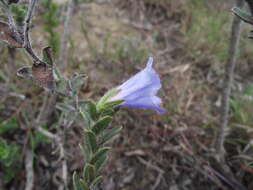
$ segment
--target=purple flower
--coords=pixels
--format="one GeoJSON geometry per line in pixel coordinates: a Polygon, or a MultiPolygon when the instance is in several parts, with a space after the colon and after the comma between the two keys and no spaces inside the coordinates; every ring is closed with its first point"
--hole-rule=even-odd
{"type": "Polygon", "coordinates": [[[151,57],[150,57],[146,66],[144,69],[129,79],[116,89],[120,90],[117,94],[110,98],[109,101],[121,100],[125,101],[119,105],[130,107],[143,108],[147,108],[152,109],[156,111],[161,114],[165,112],[163,108],[159,106],[162,102],[160,98],[156,96],[157,92],[161,87],[160,79],[158,75],[152,67],[153,62],[153,58],[151,57]]]}

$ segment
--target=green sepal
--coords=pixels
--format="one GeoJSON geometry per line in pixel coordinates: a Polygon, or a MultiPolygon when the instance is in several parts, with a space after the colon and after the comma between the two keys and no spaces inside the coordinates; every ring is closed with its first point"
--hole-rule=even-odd
{"type": "Polygon", "coordinates": [[[95,178],[91,184],[91,187],[96,187],[97,183],[98,184],[102,181],[103,177],[102,176],[98,176],[97,178],[96,176],[96,180],[95,178]]]}
{"type": "Polygon", "coordinates": [[[109,108],[112,109],[114,107],[119,105],[125,101],[123,100],[117,100],[115,101],[106,102],[104,105],[104,106],[107,110],[109,108]]]}
{"type": "Polygon", "coordinates": [[[93,153],[95,153],[97,151],[98,147],[95,134],[90,130],[86,130],[84,131],[85,137],[86,143],[87,143],[93,153]]]}
{"type": "Polygon", "coordinates": [[[105,105],[107,100],[114,95],[115,95],[121,90],[117,89],[113,89],[109,91],[98,101],[97,105],[97,109],[99,113],[100,111],[100,110],[104,108],[105,105]]]}
{"type": "Polygon", "coordinates": [[[99,120],[93,125],[92,130],[96,135],[100,134],[107,126],[108,128],[108,126],[112,120],[112,117],[106,116],[104,117],[99,120]]]}
{"type": "Polygon", "coordinates": [[[98,174],[103,166],[106,162],[107,161],[107,157],[105,154],[99,158],[96,162],[95,164],[95,168],[96,174],[98,174]]]}
{"type": "Polygon", "coordinates": [[[119,133],[122,129],[122,126],[118,127],[114,127],[110,129],[107,130],[99,139],[99,143],[100,145],[103,144],[110,139],[115,135],[119,133]]]}
{"type": "Polygon", "coordinates": [[[95,176],[95,167],[92,165],[88,163],[87,163],[84,168],[83,175],[83,179],[84,177],[85,181],[89,183],[90,182],[94,180],[95,176]]]}
{"type": "Polygon", "coordinates": [[[107,152],[112,148],[109,147],[104,147],[99,150],[98,151],[92,158],[90,162],[91,164],[95,164],[100,158],[105,156],[107,152]]]}
{"type": "Polygon", "coordinates": [[[237,7],[233,7],[232,10],[232,12],[242,20],[245,22],[250,24],[253,25],[253,16],[250,14],[237,7]]]}

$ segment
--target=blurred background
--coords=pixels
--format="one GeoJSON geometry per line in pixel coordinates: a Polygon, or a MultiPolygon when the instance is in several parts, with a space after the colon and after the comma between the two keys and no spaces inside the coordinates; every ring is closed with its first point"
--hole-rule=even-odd
{"type": "MultiPolygon", "coordinates": [[[[208,159],[219,123],[219,108],[221,104],[222,81],[227,57],[233,15],[230,11],[235,1],[179,0],[76,0],[73,5],[73,13],[70,18],[66,52],[63,60],[56,62],[65,76],[70,76],[75,72],[87,74],[88,78],[78,95],[82,98],[98,100],[106,91],[120,84],[134,74],[144,68],[149,56],[154,56],[154,68],[159,73],[163,87],[159,94],[167,111],[163,116],[149,110],[121,108],[114,118],[114,125],[123,125],[123,130],[109,144],[113,146],[108,162],[103,169],[104,180],[102,186],[106,190],[205,190],[231,189],[226,184],[229,179],[221,180],[219,168],[212,167],[212,161],[208,159]]],[[[28,147],[34,152],[34,190],[49,190],[60,189],[61,179],[61,167],[58,150],[54,142],[39,132],[32,129],[32,124],[39,113],[45,98],[44,90],[29,81],[17,77],[16,72],[20,67],[33,65],[31,59],[22,49],[14,49],[1,42],[0,49],[0,190],[24,190],[26,185],[25,152],[28,147]]],[[[253,101],[252,97],[253,51],[252,41],[247,37],[251,27],[242,22],[242,31],[240,41],[240,47],[230,101],[231,109],[225,146],[227,153],[225,158],[237,180],[249,189],[253,189],[253,149],[252,145],[253,129],[253,101]]],[[[39,0],[31,26],[31,40],[36,53],[40,55],[43,47],[52,46],[55,59],[59,57],[61,49],[61,40],[67,13],[68,0],[39,0]]],[[[67,130],[65,139],[66,159],[68,164],[69,184],[71,190],[71,176],[75,170],[81,173],[84,163],[78,144],[83,141],[82,128],[83,123],[77,119],[67,130]]],[[[53,133],[57,133],[59,110],[48,110],[48,114],[44,128],[53,133]]],[[[17,20],[24,14],[22,7],[26,8],[26,0],[19,4],[12,4],[12,11],[17,20]]],[[[0,16],[4,21],[5,17],[2,12],[0,16]]],[[[56,102],[62,102],[59,97],[56,102]]]]}

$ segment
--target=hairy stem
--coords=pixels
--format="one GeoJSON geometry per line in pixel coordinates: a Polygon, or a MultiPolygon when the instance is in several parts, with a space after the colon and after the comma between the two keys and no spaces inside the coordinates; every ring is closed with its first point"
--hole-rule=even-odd
{"type": "MultiPolygon", "coordinates": [[[[227,127],[229,115],[229,100],[231,92],[231,87],[233,82],[233,78],[234,70],[236,63],[236,58],[238,51],[239,42],[240,36],[240,26],[241,20],[236,16],[234,16],[232,26],[231,33],[230,42],[227,61],[225,67],[225,74],[223,82],[223,87],[222,98],[220,114],[220,124],[218,132],[215,141],[215,147],[217,155],[222,159],[225,152],[224,151],[224,147],[223,147],[225,135],[225,131],[227,127]]],[[[244,5],[244,1],[240,0],[236,0],[236,6],[242,9],[244,5]]]]}

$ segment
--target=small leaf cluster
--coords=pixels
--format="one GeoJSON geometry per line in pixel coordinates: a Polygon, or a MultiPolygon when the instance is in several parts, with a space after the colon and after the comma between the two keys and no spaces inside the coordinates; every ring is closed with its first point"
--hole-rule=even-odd
{"type": "Polygon", "coordinates": [[[107,153],[111,148],[107,146],[104,146],[110,139],[121,131],[122,127],[120,126],[110,126],[115,109],[122,101],[109,101],[107,100],[119,91],[116,90],[111,90],[100,99],[97,104],[90,101],[85,102],[85,105],[80,107],[80,113],[84,121],[84,142],[81,146],[85,159],[86,163],[84,167],[82,176],[80,179],[75,172],[73,176],[73,181],[75,190],[89,190],[94,188],[102,181],[102,177],[100,173],[102,166],[106,163],[107,157],[107,153]]]}
{"type": "Polygon", "coordinates": [[[20,158],[20,150],[17,144],[15,143],[10,143],[3,139],[0,139],[0,167],[1,169],[4,173],[4,178],[3,176],[4,183],[8,183],[10,180],[14,178],[18,170],[17,166],[16,168],[16,163],[20,158]]]}
{"type": "Polygon", "coordinates": [[[55,53],[59,52],[60,42],[60,37],[58,33],[56,31],[55,33],[55,28],[60,25],[59,16],[59,8],[58,4],[52,1],[47,0],[43,0],[45,1],[42,1],[42,5],[45,9],[46,10],[44,14],[43,13],[42,18],[44,22],[43,28],[49,35],[49,40],[48,38],[49,47],[50,45],[53,49],[54,53],[55,53]]]}
{"type": "Polygon", "coordinates": [[[14,16],[15,22],[16,20],[17,25],[22,26],[24,22],[26,14],[26,9],[22,6],[19,5],[19,6],[15,4],[12,4],[11,9],[12,12],[14,16]]]}

